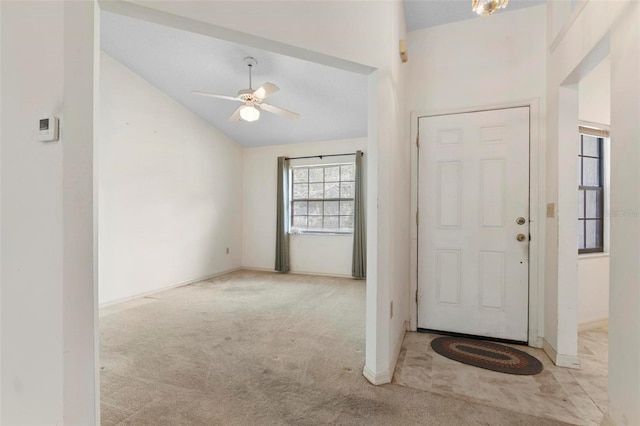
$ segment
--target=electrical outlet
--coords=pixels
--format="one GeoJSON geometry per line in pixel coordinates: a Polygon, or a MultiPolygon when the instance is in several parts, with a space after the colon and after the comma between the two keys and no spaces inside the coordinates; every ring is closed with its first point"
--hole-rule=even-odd
{"type": "Polygon", "coordinates": [[[393,301],[391,301],[390,304],[390,317],[392,320],[393,316],[393,301]]]}
{"type": "Polygon", "coordinates": [[[230,251],[228,247],[226,249],[226,254],[229,254],[230,251]]]}

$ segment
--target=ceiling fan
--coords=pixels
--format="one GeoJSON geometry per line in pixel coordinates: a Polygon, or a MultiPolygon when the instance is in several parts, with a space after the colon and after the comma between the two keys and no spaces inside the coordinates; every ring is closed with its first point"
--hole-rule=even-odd
{"type": "Polygon", "coordinates": [[[295,119],[299,118],[300,115],[282,108],[262,102],[268,97],[280,90],[275,84],[267,82],[257,89],[252,88],[251,72],[253,67],[257,65],[257,61],[252,57],[246,57],[244,60],[249,69],[249,89],[238,90],[238,95],[234,97],[232,96],[221,95],[198,91],[192,91],[193,94],[201,95],[221,99],[236,101],[244,103],[230,116],[229,121],[237,121],[241,119],[245,121],[252,122],[258,120],[260,116],[260,110],[262,110],[295,119]]]}

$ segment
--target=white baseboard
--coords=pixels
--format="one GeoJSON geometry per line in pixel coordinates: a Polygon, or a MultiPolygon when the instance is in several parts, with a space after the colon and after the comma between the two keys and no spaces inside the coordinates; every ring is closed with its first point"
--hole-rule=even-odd
{"type": "Polygon", "coordinates": [[[598,319],[600,320],[589,321],[578,324],[578,330],[579,332],[601,328],[608,328],[608,318],[598,319]]]}
{"type": "Polygon", "coordinates": [[[602,420],[600,424],[602,426],[617,426],[616,422],[612,419],[608,412],[606,413],[605,413],[602,420]]]}
{"type": "Polygon", "coordinates": [[[531,340],[528,342],[528,346],[538,348],[543,348],[544,344],[544,340],[542,337],[538,337],[534,339],[536,340],[531,340]]]}
{"type": "Polygon", "coordinates": [[[581,365],[577,356],[573,356],[561,354],[558,354],[554,348],[543,338],[543,349],[546,354],[556,366],[568,368],[579,369],[581,365]]]}
{"type": "Polygon", "coordinates": [[[149,296],[169,290],[179,287],[184,286],[218,277],[224,275],[241,270],[243,268],[235,268],[233,269],[209,275],[195,279],[193,279],[178,283],[152,290],[135,294],[130,296],[125,297],[99,304],[99,308],[105,308],[117,304],[131,300],[144,297],[149,296]]]}
{"type": "Polygon", "coordinates": [[[402,345],[406,332],[406,327],[403,327],[403,329],[398,339],[395,344],[394,349],[392,362],[390,363],[389,370],[391,373],[392,378],[397,364],[397,363],[399,355],[401,351],[402,345]]]}
{"type": "Polygon", "coordinates": [[[391,382],[392,376],[391,372],[388,370],[377,374],[372,372],[366,365],[363,370],[363,375],[368,381],[374,385],[380,385],[387,384],[391,382]]]}

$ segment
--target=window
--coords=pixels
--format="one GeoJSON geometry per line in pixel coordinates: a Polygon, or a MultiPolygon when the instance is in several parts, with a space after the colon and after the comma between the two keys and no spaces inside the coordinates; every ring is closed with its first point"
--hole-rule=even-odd
{"type": "Polygon", "coordinates": [[[292,167],[291,226],[291,232],[353,233],[354,213],[355,169],[355,163],[320,165],[292,167]]]}
{"type": "Polygon", "coordinates": [[[591,134],[581,134],[580,139],[578,170],[578,252],[585,253],[604,252],[603,220],[604,200],[603,146],[604,138],[591,134]]]}

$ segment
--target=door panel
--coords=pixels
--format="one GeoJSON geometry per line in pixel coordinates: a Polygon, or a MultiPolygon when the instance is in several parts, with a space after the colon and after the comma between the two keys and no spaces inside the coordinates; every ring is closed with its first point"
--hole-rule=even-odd
{"type": "Polygon", "coordinates": [[[419,182],[418,277],[418,327],[422,328],[521,341],[527,341],[528,319],[529,152],[529,107],[516,108],[420,118],[419,182]],[[527,219],[523,225],[516,222],[518,216],[527,219]],[[525,236],[524,242],[516,240],[518,233],[525,236]]]}

